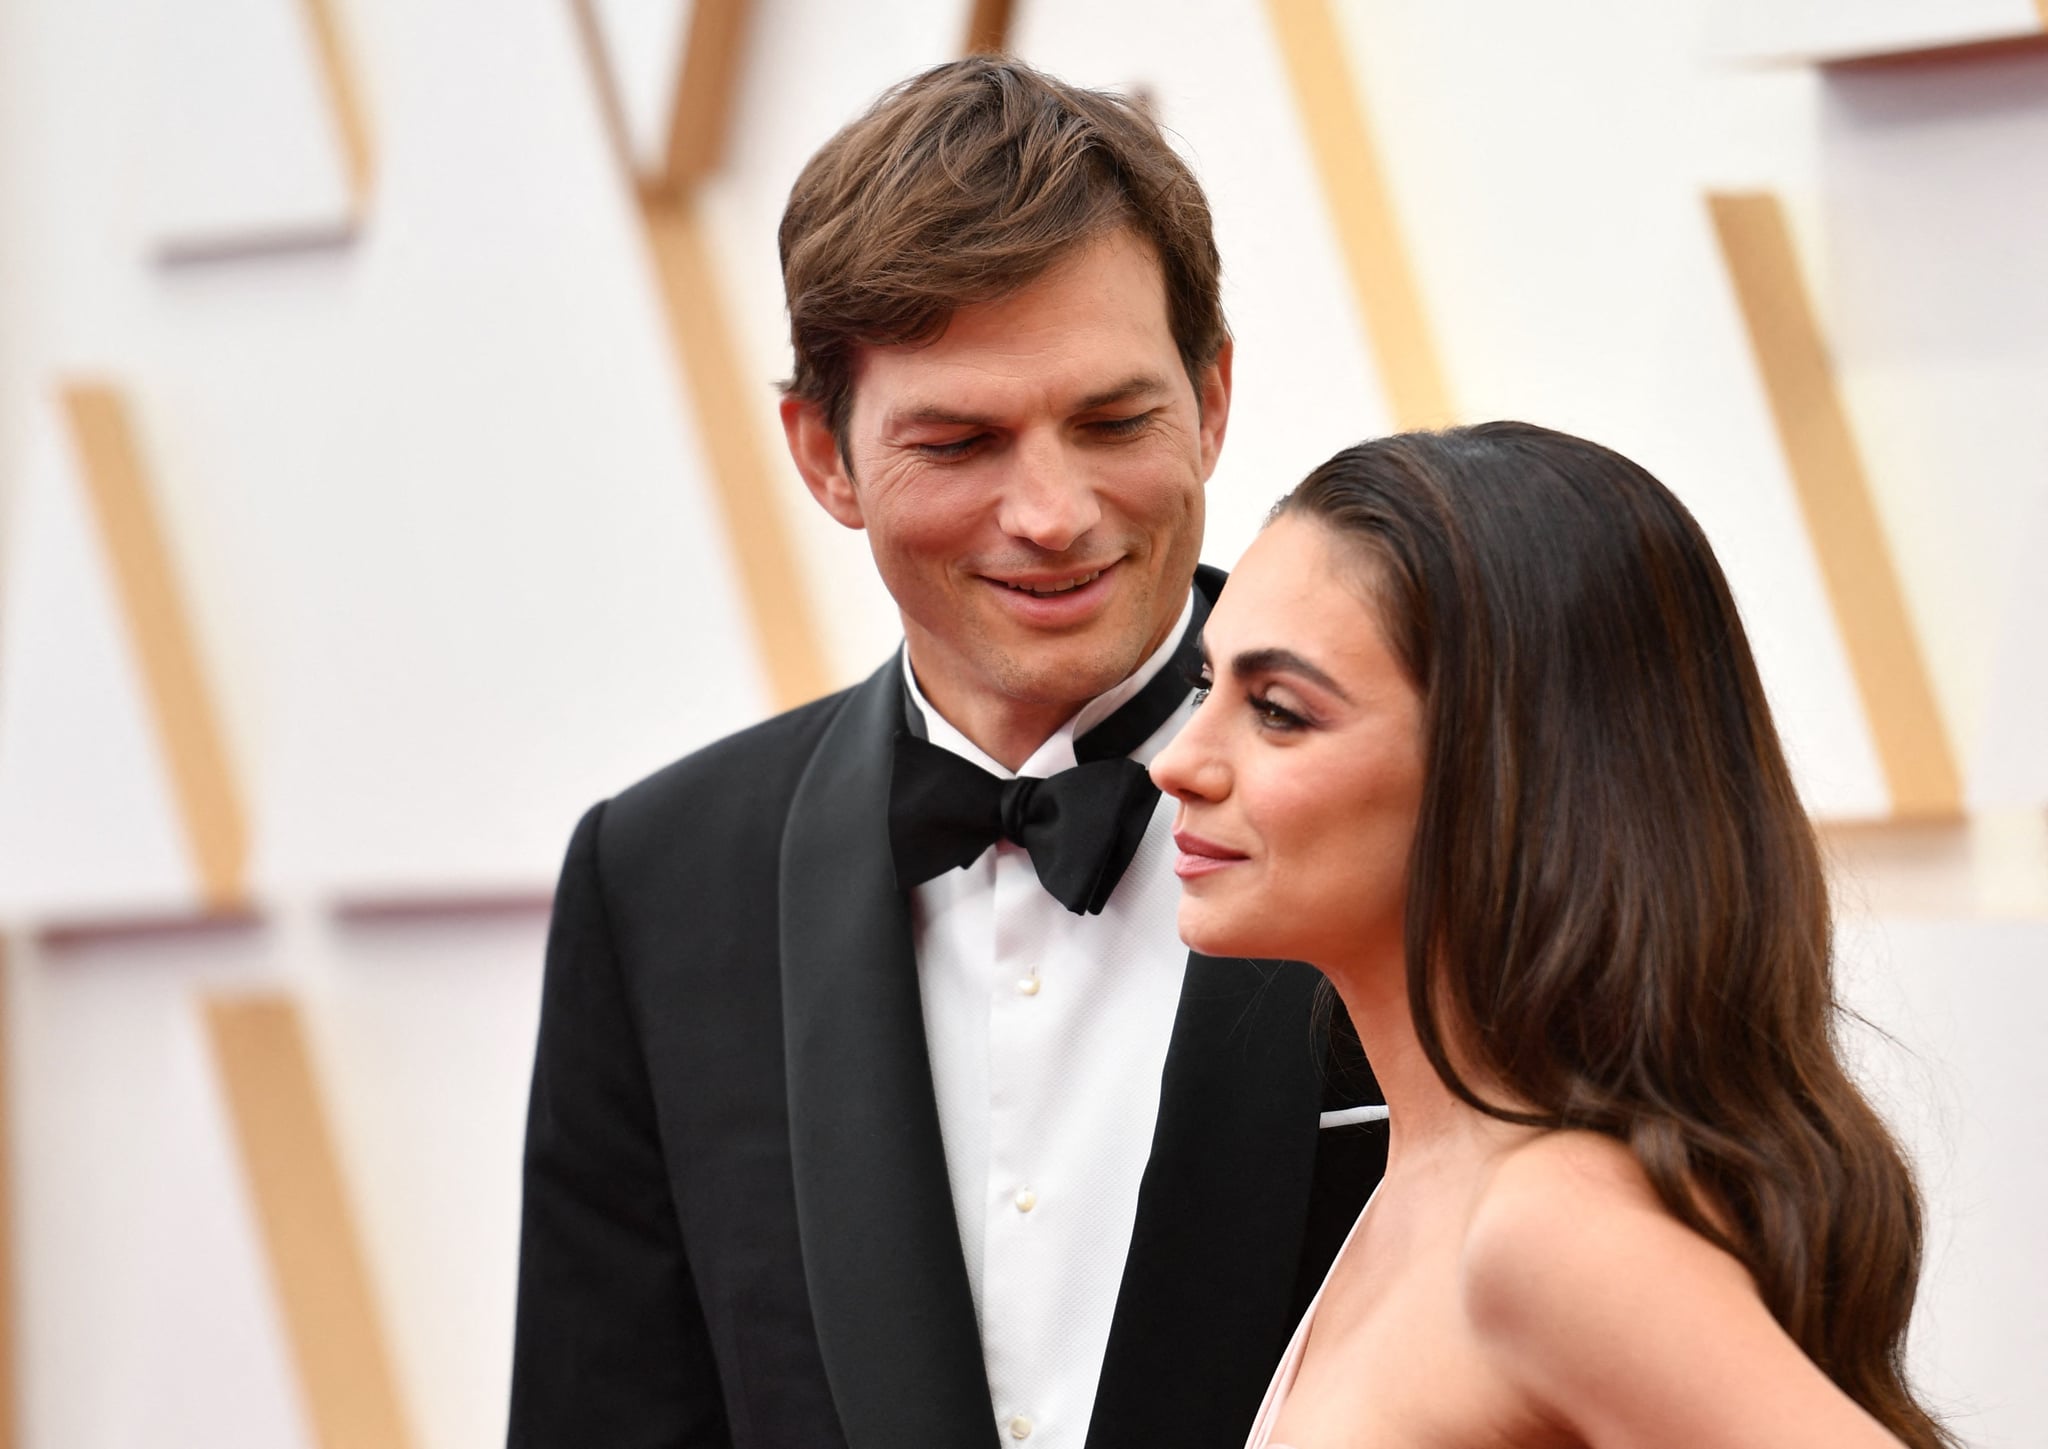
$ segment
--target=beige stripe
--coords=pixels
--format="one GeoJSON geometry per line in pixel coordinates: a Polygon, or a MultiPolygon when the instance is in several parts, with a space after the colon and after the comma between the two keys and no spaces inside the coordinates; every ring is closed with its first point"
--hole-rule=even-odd
{"type": "Polygon", "coordinates": [[[2028,30],[2017,34],[1979,41],[1937,41],[1912,49],[1855,54],[1819,62],[1828,71],[1850,72],[1943,69],[1972,66],[2018,56],[2039,56],[2048,46],[2048,18],[2043,18],[2043,30],[2028,30]]]}
{"type": "Polygon", "coordinates": [[[1707,199],[1789,468],[1886,776],[1896,818],[1953,818],[1962,808],[1958,772],[1869,487],[1778,199],[1770,193],[1714,193],[1707,199]]]}
{"type": "Polygon", "coordinates": [[[595,0],[569,0],[570,9],[593,91],[597,99],[606,136],[621,176],[637,179],[637,170],[623,98],[615,77],[601,24],[595,9],[595,0]]]}
{"type": "Polygon", "coordinates": [[[1359,91],[1346,61],[1347,49],[1328,0],[1267,0],[1267,11],[1282,52],[1335,227],[1397,426],[1404,429],[1443,426],[1455,420],[1449,392],[1427,323],[1359,91]]]}
{"type": "Polygon", "coordinates": [[[1010,30],[1014,14],[1014,0],[971,0],[970,12],[962,49],[962,55],[999,54],[1008,51],[1010,30]]]}
{"type": "Polygon", "coordinates": [[[295,1005],[281,996],[205,1000],[204,1015],[307,1410],[320,1449],[404,1449],[410,1442],[361,1251],[295,1005]]]}
{"type": "Polygon", "coordinates": [[[303,0],[340,143],[355,211],[359,219],[367,210],[374,177],[373,151],[365,112],[333,11],[334,0],[303,0]]]}
{"type": "MultiPolygon", "coordinates": [[[[782,482],[767,464],[753,420],[766,404],[765,388],[750,387],[724,307],[724,295],[689,186],[668,193],[660,180],[636,185],[646,235],[661,287],[671,341],[679,357],[743,596],[769,678],[772,699],[778,708],[807,702],[833,687],[792,539],[773,495],[782,482]]],[[[620,93],[608,60],[592,0],[570,0],[591,81],[622,176],[633,179],[635,171],[620,93]]],[[[744,7],[733,5],[713,48],[731,72],[737,72],[744,7]]],[[[711,88],[729,104],[734,85],[730,74],[711,88]]],[[[672,140],[685,129],[679,118],[671,130],[672,140]]],[[[692,21],[692,53],[700,31],[692,21]]],[[[693,72],[686,56],[684,80],[693,72]]]]}
{"type": "Polygon", "coordinates": [[[243,810],[176,581],[165,539],[150,502],[148,481],[122,396],[110,386],[80,383],[62,387],[61,396],[95,517],[109,556],[128,629],[138,658],[205,903],[213,911],[230,911],[245,908],[247,844],[243,810]]]}
{"type": "Polygon", "coordinates": [[[725,155],[750,9],[749,0],[694,0],[680,63],[667,147],[659,188],[664,196],[677,196],[716,170],[725,155]]]}
{"type": "Polygon", "coordinates": [[[644,203],[648,232],[662,286],[671,334],[682,360],[711,477],[777,705],[786,708],[819,697],[832,687],[794,550],[774,493],[783,481],[769,468],[753,418],[766,403],[766,389],[748,386],[696,203],[687,196],[668,201],[648,197],[644,203]]]}

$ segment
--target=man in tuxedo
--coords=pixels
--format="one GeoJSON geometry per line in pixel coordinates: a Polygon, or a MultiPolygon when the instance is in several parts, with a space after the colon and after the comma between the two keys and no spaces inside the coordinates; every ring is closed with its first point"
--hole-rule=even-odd
{"type": "Polygon", "coordinates": [[[906,645],[865,683],[714,743],[589,811],[569,845],[551,931],[529,1123],[510,1443],[546,1449],[939,1449],[1029,1441],[1032,1449],[1240,1445],[1295,1321],[1384,1165],[1385,1129],[1341,1110],[1378,1099],[1367,1072],[1326,1045],[1308,967],[1193,957],[1177,942],[1172,812],[1143,769],[1191,712],[1197,634],[1222,576],[1197,568],[1205,491],[1229,417],[1231,358],[1206,201],[1194,179],[1139,109],[998,58],[944,65],[899,87],[825,145],[794,186],[780,235],[795,362],[781,412],[796,467],[823,508],[867,538],[903,621],[906,645]]]}

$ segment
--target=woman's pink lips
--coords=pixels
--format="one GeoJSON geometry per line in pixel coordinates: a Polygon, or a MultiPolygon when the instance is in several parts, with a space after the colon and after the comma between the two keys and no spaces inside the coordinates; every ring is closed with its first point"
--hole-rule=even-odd
{"type": "Polygon", "coordinates": [[[1176,831],[1172,836],[1179,851],[1175,866],[1175,874],[1184,880],[1211,873],[1249,858],[1244,854],[1188,833],[1176,831]]]}

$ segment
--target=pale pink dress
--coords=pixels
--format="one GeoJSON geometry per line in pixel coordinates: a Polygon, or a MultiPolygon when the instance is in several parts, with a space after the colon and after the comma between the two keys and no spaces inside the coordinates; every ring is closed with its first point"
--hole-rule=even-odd
{"type": "Polygon", "coordinates": [[[1288,1445],[1271,1440],[1270,1436],[1281,1415],[1283,1407],[1297,1375],[1321,1297],[1371,1206],[1370,1197],[1349,1232],[1315,1297],[1304,1314],[1276,1371],[1252,1428],[1246,1449],[1291,1449],[1288,1445]]]}

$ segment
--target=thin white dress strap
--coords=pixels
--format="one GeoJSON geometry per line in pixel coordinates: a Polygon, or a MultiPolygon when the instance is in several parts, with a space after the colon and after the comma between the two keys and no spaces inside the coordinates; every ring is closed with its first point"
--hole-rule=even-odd
{"type": "Polygon", "coordinates": [[[1246,1449],[1289,1449],[1286,1445],[1274,1443],[1270,1438],[1296,1378],[1321,1298],[1370,1209],[1378,1190],[1377,1185],[1352,1226],[1296,1330],[1270,1384],[1252,1428],[1246,1449]]]}

